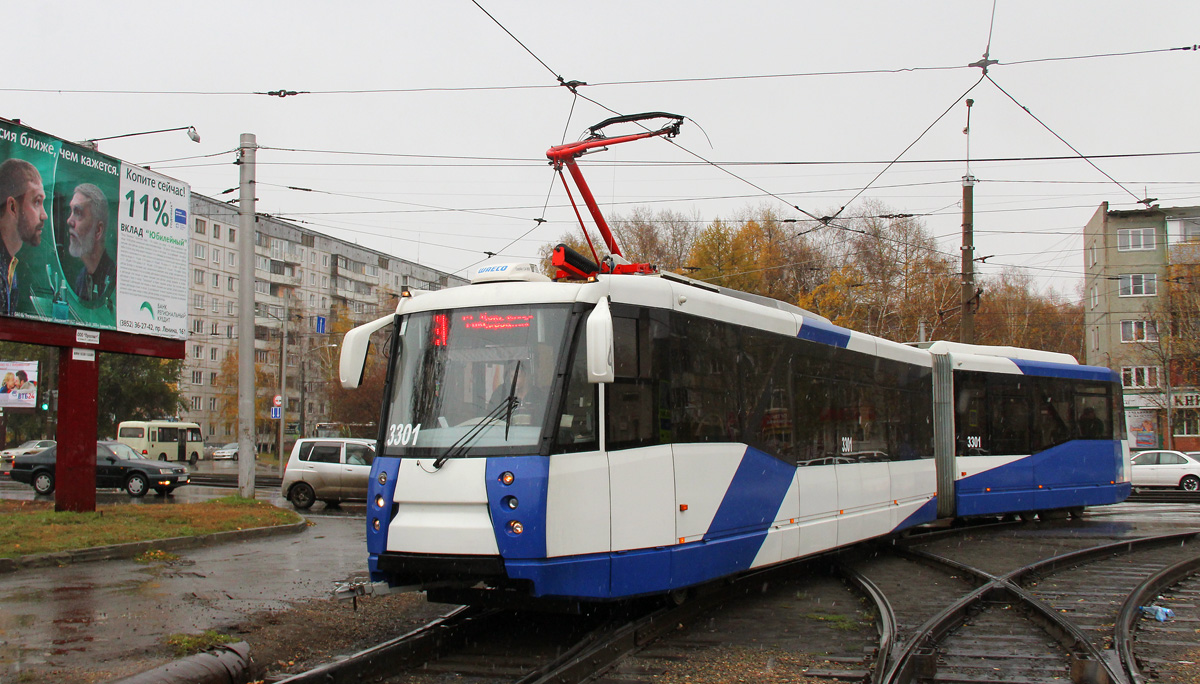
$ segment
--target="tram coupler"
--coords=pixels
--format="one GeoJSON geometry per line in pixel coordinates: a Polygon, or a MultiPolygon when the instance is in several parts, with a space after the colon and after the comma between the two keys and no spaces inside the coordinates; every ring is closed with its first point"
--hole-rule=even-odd
{"type": "Polygon", "coordinates": [[[339,601],[351,601],[355,610],[357,610],[357,602],[359,597],[387,595],[393,591],[390,585],[385,581],[374,582],[367,580],[353,580],[336,584],[332,593],[334,598],[339,601]]]}

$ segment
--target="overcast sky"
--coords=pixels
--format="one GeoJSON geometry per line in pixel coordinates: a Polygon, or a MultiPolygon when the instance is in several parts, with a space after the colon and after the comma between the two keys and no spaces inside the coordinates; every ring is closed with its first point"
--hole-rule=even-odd
{"type": "Polygon", "coordinates": [[[200,145],[178,132],[100,142],[100,151],[191,183],[193,191],[216,197],[239,184],[232,153],[242,132],[258,136],[258,211],[453,273],[481,261],[484,250],[527,258],[572,227],[574,217],[544,158],[545,150],[617,112],[667,111],[689,116],[675,147],[659,140],[623,145],[583,159],[581,165],[606,213],[619,214],[639,205],[696,215],[701,224],[754,207],[770,207],[786,218],[828,215],[855,197],[893,158],[917,162],[894,165],[858,198],[879,200],[898,213],[920,214],[948,253],[958,254],[962,164],[967,151],[965,92],[973,101],[969,155],[974,159],[1072,156],[1064,140],[1085,155],[1135,155],[1105,159],[1035,160],[974,163],[977,255],[988,257],[983,273],[1014,263],[1072,298],[1082,271],[1081,229],[1103,200],[1126,209],[1148,195],[1164,206],[1200,205],[1200,154],[1145,156],[1200,151],[1200,52],[1174,50],[1199,41],[1200,1],[998,0],[979,0],[948,2],[496,2],[463,0],[337,3],[294,0],[287,2],[37,2],[8,17],[1,115],[70,141],[188,125],[197,127],[200,145]],[[988,49],[990,24],[991,83],[972,64],[988,49]],[[555,78],[587,82],[578,100],[555,78]],[[698,163],[688,151],[722,165],[734,174],[698,163]],[[282,98],[255,93],[281,90],[309,92],[282,98]]]}

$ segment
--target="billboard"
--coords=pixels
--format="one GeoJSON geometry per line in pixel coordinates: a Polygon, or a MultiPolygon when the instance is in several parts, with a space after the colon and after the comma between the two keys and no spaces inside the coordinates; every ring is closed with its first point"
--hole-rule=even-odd
{"type": "Polygon", "coordinates": [[[0,118],[0,315],[183,340],[187,335],[188,259],[190,188],[187,184],[0,118]]]}
{"type": "Polygon", "coordinates": [[[8,362],[0,361],[0,408],[36,408],[38,377],[38,361],[8,362]]]}

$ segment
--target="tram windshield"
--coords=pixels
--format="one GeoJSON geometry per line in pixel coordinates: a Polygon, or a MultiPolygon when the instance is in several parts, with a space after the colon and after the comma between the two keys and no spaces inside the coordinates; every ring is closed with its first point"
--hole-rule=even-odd
{"type": "Polygon", "coordinates": [[[524,305],[516,306],[478,307],[415,313],[402,318],[395,347],[396,371],[386,416],[385,453],[391,455],[434,455],[440,457],[505,453],[532,453],[537,450],[546,422],[549,398],[570,317],[568,305],[524,305]]]}

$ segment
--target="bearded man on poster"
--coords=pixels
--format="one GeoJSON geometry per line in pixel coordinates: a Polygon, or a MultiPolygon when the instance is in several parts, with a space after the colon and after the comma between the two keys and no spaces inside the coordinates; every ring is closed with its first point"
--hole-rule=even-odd
{"type": "Polygon", "coordinates": [[[105,249],[109,209],[108,200],[98,186],[88,183],[77,185],[69,205],[70,213],[67,223],[69,230],[68,254],[82,260],[83,264],[75,279],[74,288],[79,300],[86,301],[103,298],[110,287],[115,284],[116,265],[105,249]]]}
{"type": "Polygon", "coordinates": [[[19,296],[16,269],[18,261],[16,254],[26,244],[37,246],[41,243],[42,227],[47,217],[44,205],[46,197],[40,173],[31,163],[18,159],[9,159],[0,164],[0,314],[11,315],[19,296]]]}

